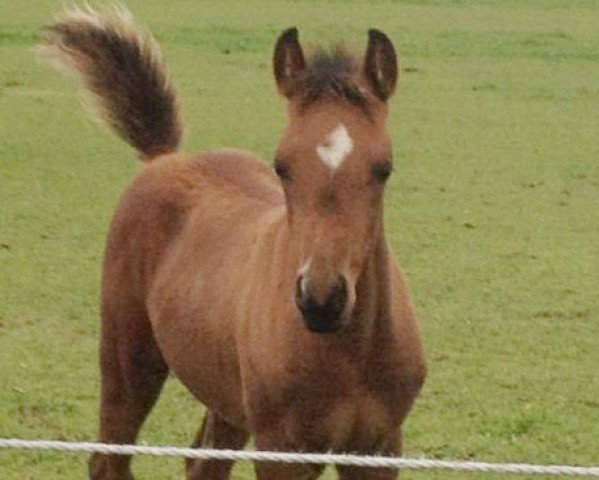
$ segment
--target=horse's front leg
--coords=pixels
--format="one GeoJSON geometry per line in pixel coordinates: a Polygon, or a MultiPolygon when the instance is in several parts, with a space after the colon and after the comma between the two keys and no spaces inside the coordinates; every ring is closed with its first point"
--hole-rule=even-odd
{"type": "Polygon", "coordinates": [[[255,467],[258,480],[314,480],[318,478],[324,469],[324,466],[320,465],[304,464],[289,464],[261,462],[255,464],[255,467]]]}
{"type": "MultiPolygon", "coordinates": [[[[398,476],[398,470],[389,468],[380,468],[358,467],[344,466],[338,465],[337,469],[339,476],[339,480],[395,480],[398,476]]],[[[393,456],[400,456],[402,452],[402,433],[400,428],[384,440],[372,451],[357,452],[366,455],[393,456]]]]}
{"type": "MultiPolygon", "coordinates": [[[[325,467],[324,465],[306,464],[289,464],[277,462],[255,462],[255,468],[258,480],[315,480],[320,476],[325,467]]],[[[285,440],[285,434],[284,429],[274,429],[265,434],[264,432],[255,434],[255,441],[257,450],[266,451],[297,452],[306,451],[298,443],[285,440]]]]}

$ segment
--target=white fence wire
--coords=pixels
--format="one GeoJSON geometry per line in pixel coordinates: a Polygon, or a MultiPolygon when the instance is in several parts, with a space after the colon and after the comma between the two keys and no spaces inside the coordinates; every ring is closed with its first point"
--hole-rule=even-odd
{"type": "Polygon", "coordinates": [[[489,463],[483,462],[425,459],[416,459],[348,454],[275,452],[183,448],[166,446],[118,445],[89,442],[75,442],[9,439],[0,439],[0,450],[25,450],[78,452],[123,455],[137,455],[182,457],[194,459],[293,463],[328,464],[377,468],[436,469],[457,471],[514,474],[576,476],[599,477],[599,466],[591,467],[560,465],[537,465],[521,463],[489,463]]]}

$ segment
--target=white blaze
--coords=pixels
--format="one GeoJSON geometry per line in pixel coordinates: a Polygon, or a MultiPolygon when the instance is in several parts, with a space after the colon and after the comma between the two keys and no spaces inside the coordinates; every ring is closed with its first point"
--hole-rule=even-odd
{"type": "Polygon", "coordinates": [[[298,270],[298,275],[300,278],[300,290],[303,294],[307,292],[307,287],[308,281],[306,277],[306,274],[310,267],[312,261],[312,257],[310,257],[298,270]]]}
{"type": "Polygon", "coordinates": [[[298,270],[298,275],[302,276],[306,274],[310,267],[312,261],[312,257],[310,257],[298,270]]]}
{"type": "Polygon", "coordinates": [[[332,173],[340,166],[345,159],[353,150],[353,142],[345,126],[341,122],[328,136],[325,144],[317,147],[316,150],[322,161],[330,168],[332,173]]]}

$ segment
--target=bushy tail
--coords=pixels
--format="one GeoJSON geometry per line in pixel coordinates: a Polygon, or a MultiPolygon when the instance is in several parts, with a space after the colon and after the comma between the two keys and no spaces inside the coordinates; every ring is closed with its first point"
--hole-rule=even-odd
{"type": "Polygon", "coordinates": [[[67,11],[50,26],[39,49],[41,54],[55,65],[75,72],[83,84],[93,95],[92,105],[97,116],[133,147],[147,160],[162,154],[177,151],[183,131],[176,92],[170,82],[160,48],[153,36],[136,26],[130,13],[124,7],[114,7],[100,11],[87,7],[67,11]]]}

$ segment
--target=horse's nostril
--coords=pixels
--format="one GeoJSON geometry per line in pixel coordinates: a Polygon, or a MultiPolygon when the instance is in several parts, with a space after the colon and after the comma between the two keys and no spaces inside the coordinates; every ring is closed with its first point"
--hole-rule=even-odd
{"type": "Polygon", "coordinates": [[[343,275],[339,275],[336,282],[331,291],[325,303],[324,307],[334,312],[338,312],[338,314],[341,314],[344,308],[347,301],[348,296],[347,287],[347,281],[343,275]]]}
{"type": "Polygon", "coordinates": [[[332,292],[337,294],[342,293],[345,295],[347,294],[347,282],[344,276],[343,275],[339,275],[337,279],[337,281],[332,292]]]}
{"type": "Polygon", "coordinates": [[[296,283],[296,299],[298,299],[303,296],[304,293],[306,289],[305,280],[303,275],[301,275],[297,278],[296,283]]]}
{"type": "Polygon", "coordinates": [[[307,310],[319,307],[309,290],[309,281],[302,275],[298,277],[296,284],[296,292],[295,297],[296,303],[299,309],[303,312],[307,310]]]}

